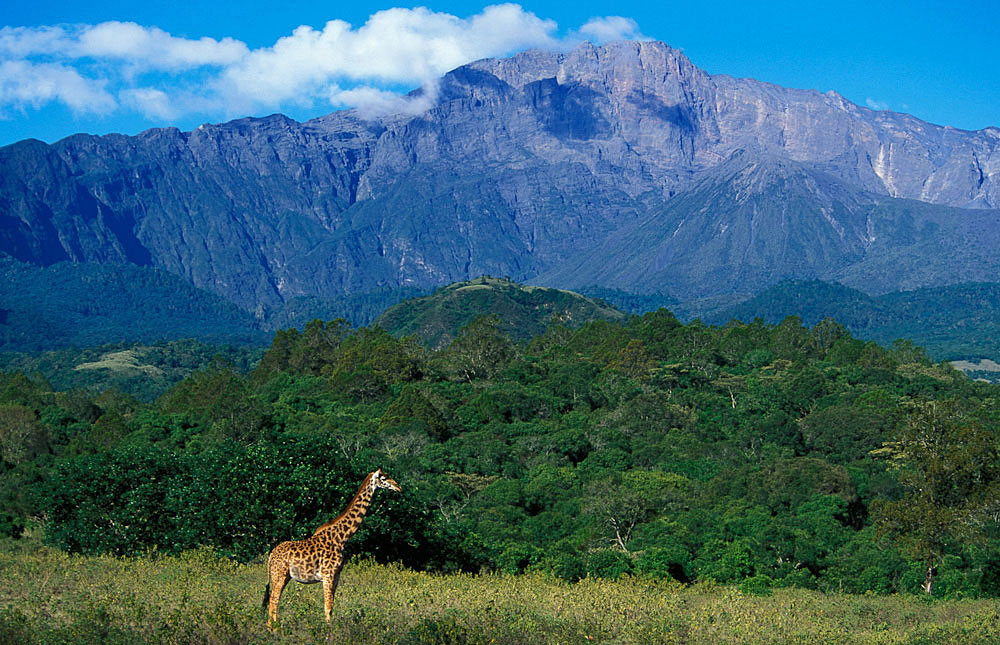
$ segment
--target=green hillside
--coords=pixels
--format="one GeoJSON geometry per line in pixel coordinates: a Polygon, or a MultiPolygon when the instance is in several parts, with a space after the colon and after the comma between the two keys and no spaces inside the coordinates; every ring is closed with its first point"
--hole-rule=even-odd
{"type": "Polygon", "coordinates": [[[453,284],[442,288],[427,296],[403,301],[392,307],[376,320],[376,324],[398,337],[414,335],[426,346],[436,348],[445,346],[455,338],[460,328],[466,325],[479,315],[496,314],[502,321],[501,329],[515,340],[523,341],[542,333],[554,320],[569,327],[575,327],[592,320],[623,321],[627,315],[602,301],[589,298],[573,292],[545,287],[527,286],[503,278],[481,277],[474,280],[453,284]]]}
{"type": "Polygon", "coordinates": [[[427,290],[411,288],[387,288],[376,291],[348,294],[335,298],[299,297],[290,299],[279,307],[260,307],[253,313],[244,310],[224,298],[193,286],[185,279],[151,267],[65,262],[43,267],[0,257],[0,352],[41,352],[115,344],[145,344],[191,338],[208,345],[265,346],[274,330],[305,326],[310,320],[344,318],[356,326],[369,324],[387,308],[405,298],[426,294],[427,290]]]}
{"type": "Polygon", "coordinates": [[[789,315],[798,315],[806,324],[813,325],[825,318],[833,318],[858,337],[873,340],[888,347],[895,339],[909,339],[926,350],[935,360],[954,360],[988,358],[995,360],[1000,357],[1000,283],[974,283],[896,292],[878,296],[871,296],[843,285],[814,280],[783,282],[736,306],[726,308],[704,317],[707,321],[721,324],[732,319],[750,321],[757,317],[774,324],[789,315]]]}
{"type": "Polygon", "coordinates": [[[218,360],[233,366],[239,373],[246,373],[254,366],[264,352],[264,348],[244,345],[212,345],[190,339],[150,343],[117,343],[84,348],[67,348],[43,352],[0,352],[0,372],[20,372],[45,381],[57,391],[80,390],[95,394],[113,389],[149,403],[192,373],[218,360]]]}
{"type": "Polygon", "coordinates": [[[43,351],[71,347],[86,347],[124,341],[145,343],[195,337],[206,343],[265,344],[270,335],[252,315],[220,297],[190,285],[186,280],[160,270],[132,265],[81,264],[65,262],[43,267],[0,258],[0,338],[0,351],[43,351]]]}

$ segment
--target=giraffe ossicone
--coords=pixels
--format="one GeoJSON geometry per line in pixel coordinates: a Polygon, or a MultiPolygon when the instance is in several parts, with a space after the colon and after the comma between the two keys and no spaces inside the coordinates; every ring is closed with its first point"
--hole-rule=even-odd
{"type": "Polygon", "coordinates": [[[398,492],[402,490],[394,480],[378,469],[367,476],[344,511],[334,519],[318,527],[312,536],[303,540],[286,541],[279,544],[271,551],[268,560],[268,580],[262,604],[268,611],[268,629],[274,629],[281,592],[290,579],[305,584],[323,582],[325,617],[328,622],[331,618],[332,604],[344,562],[344,545],[359,528],[377,489],[385,488],[398,492]]]}

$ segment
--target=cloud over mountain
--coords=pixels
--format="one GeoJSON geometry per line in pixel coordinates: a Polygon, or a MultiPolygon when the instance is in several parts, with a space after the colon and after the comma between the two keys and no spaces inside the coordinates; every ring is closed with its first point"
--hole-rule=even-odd
{"type": "Polygon", "coordinates": [[[252,49],[234,38],[182,38],[155,27],[115,21],[91,25],[63,25],[0,28],[0,119],[55,103],[65,105],[76,113],[108,114],[118,111],[129,111],[163,122],[194,114],[214,120],[260,111],[277,111],[289,106],[363,107],[369,112],[419,109],[401,98],[406,91],[432,81],[448,70],[477,59],[496,56],[530,48],[567,49],[584,38],[599,42],[641,37],[636,21],[621,17],[598,17],[561,36],[556,22],[541,18],[514,3],[486,6],[480,13],[464,18],[423,8],[392,8],[375,13],[360,27],[332,19],[319,29],[304,24],[269,46],[252,49]]]}

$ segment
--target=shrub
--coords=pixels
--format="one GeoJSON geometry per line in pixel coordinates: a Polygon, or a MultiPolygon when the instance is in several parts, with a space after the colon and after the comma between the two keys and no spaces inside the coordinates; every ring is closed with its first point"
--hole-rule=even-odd
{"type": "Polygon", "coordinates": [[[587,575],[594,577],[615,580],[625,574],[632,572],[632,564],[628,555],[620,551],[611,549],[600,549],[587,554],[585,564],[587,575]]]}

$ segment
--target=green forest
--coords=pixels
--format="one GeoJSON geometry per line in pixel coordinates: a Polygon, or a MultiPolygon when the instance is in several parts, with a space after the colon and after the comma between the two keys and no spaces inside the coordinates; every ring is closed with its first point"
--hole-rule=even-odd
{"type": "Polygon", "coordinates": [[[732,322],[722,326],[682,322],[662,308],[621,322],[592,321],[574,328],[557,323],[527,340],[512,340],[498,316],[478,316],[440,349],[429,349],[412,337],[397,338],[378,326],[353,328],[343,320],[319,321],[279,332],[253,369],[219,355],[149,402],[118,390],[57,389],[40,377],[14,370],[0,374],[0,530],[10,543],[27,533],[71,554],[173,555],[201,547],[240,562],[258,561],[279,541],[303,537],[339,513],[368,471],[381,467],[401,484],[403,493],[379,495],[351,546],[354,555],[426,571],[548,574],[567,581],[627,576],[718,583],[763,596],[783,587],[864,594],[916,593],[948,598],[1000,596],[1000,530],[997,385],[976,382],[905,340],[886,347],[856,339],[829,318],[809,327],[793,316],[777,324],[732,322]]]}

